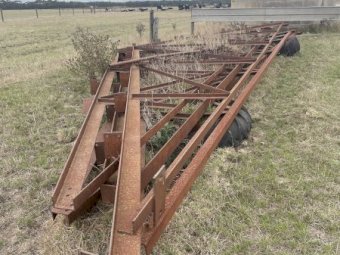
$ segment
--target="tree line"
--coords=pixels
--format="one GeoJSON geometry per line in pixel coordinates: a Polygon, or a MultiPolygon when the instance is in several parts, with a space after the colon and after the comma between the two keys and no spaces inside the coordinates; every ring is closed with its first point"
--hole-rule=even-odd
{"type": "Polygon", "coordinates": [[[37,0],[33,2],[22,2],[14,0],[0,0],[0,9],[6,10],[21,9],[45,9],[68,8],[83,8],[94,7],[98,8],[117,7],[155,7],[160,5],[164,6],[168,6],[189,5],[189,6],[209,4],[209,5],[220,4],[224,5],[229,4],[231,0],[208,0],[178,1],[142,1],[120,2],[80,2],[72,1],[68,2],[52,0],[37,0]]]}

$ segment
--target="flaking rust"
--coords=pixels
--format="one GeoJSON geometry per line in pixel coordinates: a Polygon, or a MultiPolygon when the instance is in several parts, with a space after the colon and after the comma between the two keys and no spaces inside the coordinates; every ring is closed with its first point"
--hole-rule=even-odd
{"type": "Polygon", "coordinates": [[[87,102],[87,114],[78,136],[56,186],[52,199],[53,203],[51,210],[54,215],[61,214],[65,216],[66,222],[70,223],[99,200],[113,204],[112,226],[108,254],[140,254],[142,246],[149,255],[171,218],[207,162],[212,152],[218,145],[243,105],[287,40],[296,33],[288,28],[286,23],[274,23],[247,28],[243,31],[225,31],[219,35],[226,38],[228,43],[243,46],[243,53],[234,52],[232,48],[224,47],[224,51],[208,48],[205,43],[189,44],[171,42],[161,42],[153,44],[136,45],[119,50],[118,55],[105,73],[93,98],[87,102]],[[148,144],[168,123],[177,123],[177,128],[168,140],[145,162],[148,144]],[[161,115],[159,120],[142,133],[144,123],[142,111],[145,107],[161,115]],[[167,81],[145,86],[140,78],[151,74],[166,77],[167,81]],[[93,164],[102,169],[96,176],[89,178],[93,164]],[[177,68],[173,69],[174,63],[177,68]]]}

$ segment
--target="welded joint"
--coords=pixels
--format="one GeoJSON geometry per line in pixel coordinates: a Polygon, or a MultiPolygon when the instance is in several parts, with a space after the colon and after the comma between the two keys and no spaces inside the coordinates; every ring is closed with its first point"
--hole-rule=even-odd
{"type": "Polygon", "coordinates": [[[127,94],[124,92],[118,92],[116,93],[98,98],[98,102],[101,103],[105,103],[103,104],[114,106],[115,111],[119,113],[121,113],[125,112],[126,105],[127,99],[127,94]]]}
{"type": "Polygon", "coordinates": [[[121,151],[122,137],[122,132],[107,132],[109,133],[104,133],[104,154],[106,159],[110,159],[115,158],[119,156],[121,151]]]}

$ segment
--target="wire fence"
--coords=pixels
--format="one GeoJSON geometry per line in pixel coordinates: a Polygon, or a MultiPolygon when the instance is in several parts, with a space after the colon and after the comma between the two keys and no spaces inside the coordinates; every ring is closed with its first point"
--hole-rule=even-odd
{"type": "Polygon", "coordinates": [[[142,12],[153,9],[156,10],[156,8],[126,8],[122,7],[104,8],[97,8],[94,6],[90,7],[78,8],[67,8],[45,9],[33,9],[11,10],[6,10],[0,9],[1,22],[4,22],[17,19],[26,18],[30,17],[31,18],[36,18],[38,19],[43,17],[56,16],[84,15],[108,14],[118,12],[142,12]]]}
{"type": "MultiPolygon", "coordinates": [[[[5,22],[0,22],[0,34],[14,30],[27,31],[37,31],[43,35],[52,33],[71,34],[77,26],[81,27],[85,27],[97,33],[110,34],[114,40],[119,40],[121,45],[130,45],[135,42],[146,43],[150,41],[150,19],[149,17],[151,8],[143,12],[139,11],[127,12],[122,8],[107,11],[105,8],[97,9],[95,13],[88,8],[75,8],[73,13],[73,9],[60,9],[60,16],[59,9],[38,9],[38,14],[36,14],[35,9],[17,10],[5,10],[3,14],[5,18],[5,22]],[[145,27],[141,36],[137,31],[137,26],[141,24],[145,27]]],[[[159,18],[158,27],[158,38],[162,40],[167,40],[172,39],[176,36],[185,36],[190,34],[190,12],[177,10],[161,11],[156,11],[153,7],[155,17],[159,18]]]]}

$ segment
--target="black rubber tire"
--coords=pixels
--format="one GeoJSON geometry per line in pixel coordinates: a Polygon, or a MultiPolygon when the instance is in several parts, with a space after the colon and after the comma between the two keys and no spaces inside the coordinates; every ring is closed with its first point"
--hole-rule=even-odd
{"type": "Polygon", "coordinates": [[[280,53],[281,55],[288,56],[288,57],[293,56],[298,52],[300,51],[300,44],[296,36],[294,35],[292,36],[290,36],[286,41],[283,47],[281,48],[280,53]]]}
{"type": "Polygon", "coordinates": [[[244,140],[248,138],[251,128],[252,119],[249,113],[246,109],[245,107],[242,107],[238,114],[231,125],[229,129],[226,133],[221,140],[219,144],[219,147],[238,147],[242,142],[244,140]]]}

